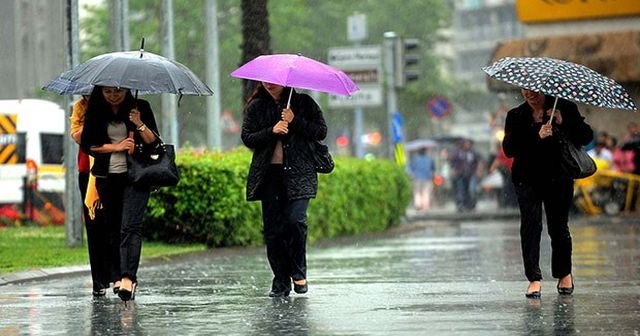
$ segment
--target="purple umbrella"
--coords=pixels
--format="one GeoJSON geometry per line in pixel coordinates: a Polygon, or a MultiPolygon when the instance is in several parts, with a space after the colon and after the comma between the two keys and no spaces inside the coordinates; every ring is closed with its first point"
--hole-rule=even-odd
{"type": "MultiPolygon", "coordinates": [[[[265,55],[259,56],[233,71],[230,75],[234,77],[277,84],[282,86],[299,88],[312,90],[339,95],[349,96],[359,89],[353,81],[342,71],[320,62],[300,55],[288,54],[276,54],[272,55],[265,55]]],[[[288,107],[291,98],[290,94],[289,98],[288,107]]]]}

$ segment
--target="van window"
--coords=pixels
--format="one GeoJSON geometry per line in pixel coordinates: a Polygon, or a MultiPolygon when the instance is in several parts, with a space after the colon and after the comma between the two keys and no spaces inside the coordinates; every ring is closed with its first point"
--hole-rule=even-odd
{"type": "Polygon", "coordinates": [[[42,164],[62,164],[63,160],[63,136],[60,134],[42,133],[40,134],[42,157],[42,164]]]}
{"type": "Polygon", "coordinates": [[[22,164],[26,163],[26,133],[22,132],[21,133],[17,133],[16,154],[17,158],[17,163],[22,164]]]}

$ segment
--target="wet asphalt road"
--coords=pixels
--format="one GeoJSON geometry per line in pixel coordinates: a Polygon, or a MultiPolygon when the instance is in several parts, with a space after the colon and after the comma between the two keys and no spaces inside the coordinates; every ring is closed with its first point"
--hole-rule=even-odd
{"type": "Polygon", "coordinates": [[[527,283],[522,274],[517,219],[485,221],[416,222],[381,235],[336,240],[309,246],[309,292],[305,295],[293,294],[284,300],[267,298],[271,276],[263,248],[239,249],[220,249],[165,262],[143,265],[139,273],[140,286],[136,300],[126,306],[112,293],[101,299],[90,298],[90,278],[87,274],[20,284],[0,285],[0,335],[451,335],[640,335],[640,223],[621,220],[573,220],[575,295],[561,298],[555,291],[556,281],[550,277],[550,240],[543,236],[541,264],[544,277],[541,300],[528,300],[523,296],[527,283]]]}

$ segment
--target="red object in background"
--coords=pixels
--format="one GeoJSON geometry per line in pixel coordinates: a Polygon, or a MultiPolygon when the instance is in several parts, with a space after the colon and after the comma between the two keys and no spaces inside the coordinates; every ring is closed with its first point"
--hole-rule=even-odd
{"type": "Polygon", "coordinates": [[[14,225],[22,219],[22,213],[18,209],[17,205],[5,205],[0,207],[0,227],[7,225],[5,224],[10,224],[14,225]]]}
{"type": "Polygon", "coordinates": [[[435,186],[442,186],[444,183],[444,178],[440,175],[435,175],[433,178],[433,182],[435,186]]]}
{"type": "Polygon", "coordinates": [[[26,160],[27,178],[27,183],[30,189],[33,190],[37,190],[37,183],[38,167],[35,161],[31,159],[27,159],[29,160],[26,160]]]}
{"type": "Polygon", "coordinates": [[[336,138],[336,145],[339,147],[347,147],[349,144],[349,138],[345,136],[340,136],[336,138]]]}

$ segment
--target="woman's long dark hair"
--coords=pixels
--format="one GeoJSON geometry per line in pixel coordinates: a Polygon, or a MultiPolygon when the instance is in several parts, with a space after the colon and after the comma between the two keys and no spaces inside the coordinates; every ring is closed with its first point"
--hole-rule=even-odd
{"type": "Polygon", "coordinates": [[[81,138],[81,147],[88,153],[91,146],[100,145],[108,139],[107,130],[109,122],[124,122],[130,130],[134,128],[128,120],[128,116],[131,109],[135,107],[135,100],[130,91],[127,91],[124,101],[120,105],[116,114],[111,109],[111,105],[107,102],[102,93],[103,86],[95,86],[89,98],[89,102],[86,110],[83,131],[81,138]]]}
{"type": "Polygon", "coordinates": [[[95,86],[91,94],[85,117],[93,119],[101,123],[106,124],[113,121],[124,122],[128,121],[128,116],[131,109],[135,107],[135,101],[133,96],[128,89],[124,100],[120,105],[117,113],[115,115],[111,109],[111,105],[107,102],[102,93],[103,86],[95,86]]]}
{"type": "MultiPolygon", "coordinates": [[[[262,84],[262,82],[258,82],[255,88],[252,93],[247,99],[244,107],[243,112],[246,113],[248,107],[252,101],[258,98],[263,97],[268,98],[272,98],[269,93],[262,84]]],[[[293,88],[288,87],[284,87],[281,93],[281,99],[288,99],[289,93],[293,88]]]]}

